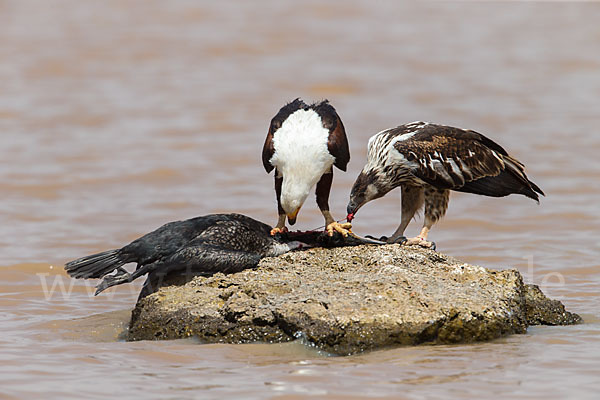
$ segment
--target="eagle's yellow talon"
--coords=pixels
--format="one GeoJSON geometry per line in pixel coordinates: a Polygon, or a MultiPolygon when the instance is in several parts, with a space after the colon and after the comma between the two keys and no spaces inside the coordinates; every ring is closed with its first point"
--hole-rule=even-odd
{"type": "Polygon", "coordinates": [[[287,227],[283,226],[285,227],[276,227],[272,229],[271,229],[270,233],[272,237],[278,233],[283,233],[288,232],[288,231],[287,227]]]}
{"type": "Polygon", "coordinates": [[[351,223],[345,223],[341,224],[337,222],[333,222],[328,225],[327,226],[326,230],[329,236],[333,236],[334,232],[334,231],[340,233],[343,237],[347,237],[349,233],[351,233],[350,229],[352,225],[351,223]]]}

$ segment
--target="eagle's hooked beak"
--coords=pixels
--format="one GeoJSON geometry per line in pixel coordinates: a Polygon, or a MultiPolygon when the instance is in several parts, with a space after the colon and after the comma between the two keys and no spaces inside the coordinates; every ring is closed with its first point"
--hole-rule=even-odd
{"type": "Polygon", "coordinates": [[[347,206],[347,217],[346,217],[348,222],[351,222],[355,215],[358,210],[363,204],[359,204],[351,200],[347,206]]]}
{"type": "Polygon", "coordinates": [[[300,207],[298,207],[294,212],[290,213],[287,214],[289,224],[292,225],[294,225],[296,221],[297,215],[300,209],[300,207]]]}

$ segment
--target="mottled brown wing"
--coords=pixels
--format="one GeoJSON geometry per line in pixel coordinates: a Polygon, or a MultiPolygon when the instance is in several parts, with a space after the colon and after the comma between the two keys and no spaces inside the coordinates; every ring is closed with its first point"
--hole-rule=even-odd
{"type": "Polygon", "coordinates": [[[344,127],[339,117],[337,117],[337,123],[335,129],[330,132],[328,143],[328,150],[335,158],[334,165],[342,171],[346,171],[348,163],[350,159],[350,155],[348,142],[344,127]]]}
{"type": "Polygon", "coordinates": [[[440,188],[451,189],[459,189],[469,182],[475,181],[483,178],[497,176],[506,168],[503,159],[504,149],[477,132],[436,125],[429,125],[419,130],[415,135],[408,139],[396,142],[395,147],[407,160],[417,163],[417,168],[412,171],[414,175],[426,182],[440,188]],[[488,145],[483,141],[492,143],[492,146],[488,145]]]}
{"type": "Polygon", "coordinates": [[[270,162],[274,152],[273,137],[273,121],[270,127],[263,147],[262,156],[263,165],[267,173],[269,173],[275,168],[270,162]]]}

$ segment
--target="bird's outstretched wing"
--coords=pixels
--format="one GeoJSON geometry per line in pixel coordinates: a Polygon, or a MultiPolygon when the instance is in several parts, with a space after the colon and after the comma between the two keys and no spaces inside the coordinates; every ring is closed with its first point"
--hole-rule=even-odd
{"type": "Polygon", "coordinates": [[[413,135],[403,140],[399,140],[394,143],[394,149],[415,166],[411,172],[420,179],[438,188],[455,190],[498,197],[505,196],[512,193],[520,193],[537,200],[542,192],[533,182],[529,181],[525,174],[523,164],[511,156],[499,145],[490,139],[474,131],[433,124],[427,124],[418,128],[413,135]]]}

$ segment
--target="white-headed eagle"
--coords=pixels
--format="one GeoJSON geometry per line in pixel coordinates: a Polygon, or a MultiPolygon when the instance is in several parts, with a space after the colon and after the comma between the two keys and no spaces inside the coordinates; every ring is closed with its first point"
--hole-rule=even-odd
{"type": "Polygon", "coordinates": [[[291,226],[295,223],[298,212],[308,196],[312,187],[316,185],[316,201],[325,219],[326,228],[330,235],[337,231],[346,236],[351,225],[336,223],[329,210],[328,200],[333,177],[333,166],[345,171],[350,158],[348,142],[343,124],[334,107],[329,104],[327,100],[309,105],[298,98],[281,108],[271,121],[268,133],[263,147],[262,158],[264,168],[268,173],[275,169],[275,186],[278,208],[278,221],[271,234],[286,231],[285,223],[286,215],[291,226]]]}
{"type": "Polygon", "coordinates": [[[433,225],[445,214],[449,199],[449,191],[453,190],[501,198],[510,194],[521,194],[539,202],[539,194],[544,195],[541,189],[527,178],[523,164],[509,154],[498,144],[481,134],[474,131],[422,122],[414,122],[380,132],[370,138],[368,145],[368,161],[357,178],[352,188],[347,209],[349,222],[361,206],[370,201],[383,196],[396,187],[401,186],[401,204],[402,212],[400,225],[390,238],[381,238],[391,242],[403,242],[410,245],[420,245],[424,247],[434,247],[433,242],[427,241],[427,235],[433,225]],[[406,240],[403,235],[407,225],[424,203],[425,209],[424,225],[418,237],[406,240]]]}

